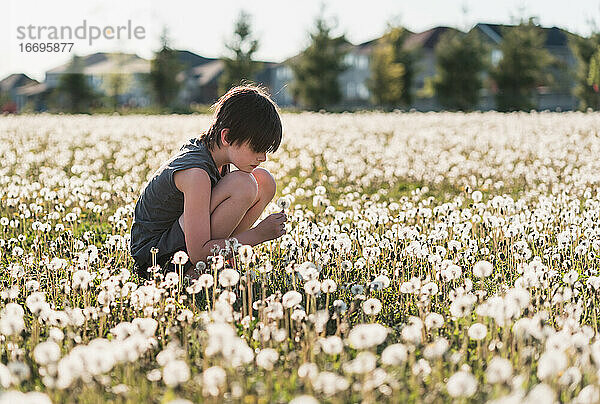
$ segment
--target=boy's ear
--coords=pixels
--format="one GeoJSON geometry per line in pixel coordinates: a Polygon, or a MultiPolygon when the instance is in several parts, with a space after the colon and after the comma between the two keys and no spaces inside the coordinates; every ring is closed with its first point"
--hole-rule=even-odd
{"type": "Polygon", "coordinates": [[[229,143],[230,143],[228,138],[229,136],[229,129],[227,128],[223,128],[225,129],[222,129],[220,134],[221,136],[221,143],[224,145],[229,145],[229,143]]]}

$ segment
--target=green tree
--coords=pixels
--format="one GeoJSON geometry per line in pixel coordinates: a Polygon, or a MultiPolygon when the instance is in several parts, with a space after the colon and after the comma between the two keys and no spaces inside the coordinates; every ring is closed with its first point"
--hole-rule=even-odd
{"type": "Polygon", "coordinates": [[[402,27],[396,26],[388,26],[386,33],[378,41],[374,49],[371,60],[371,78],[368,83],[374,103],[391,108],[400,105],[409,106],[413,103],[414,96],[412,87],[416,71],[416,64],[419,52],[406,46],[406,41],[410,35],[409,31],[402,27]]]}
{"type": "Polygon", "coordinates": [[[437,98],[441,105],[447,109],[467,111],[477,105],[479,98],[479,92],[482,86],[482,72],[487,67],[486,58],[487,50],[476,31],[472,31],[468,34],[455,31],[449,31],[442,35],[435,51],[437,63],[437,74],[434,80],[433,85],[437,98]]]}
{"type": "Polygon", "coordinates": [[[231,42],[225,45],[228,50],[233,54],[233,57],[223,57],[224,69],[219,81],[219,93],[224,93],[229,90],[232,86],[239,85],[242,81],[247,80],[252,81],[255,74],[261,67],[261,63],[253,61],[253,55],[257,50],[259,46],[258,40],[252,37],[251,20],[251,16],[242,10],[235,24],[234,37],[231,42]]]}
{"type": "Polygon", "coordinates": [[[319,110],[337,103],[342,99],[337,76],[347,68],[343,61],[346,52],[343,48],[347,43],[344,35],[333,37],[331,33],[332,29],[325,20],[322,11],[315,21],[315,30],[310,33],[311,43],[290,66],[294,75],[294,79],[290,87],[293,95],[305,108],[312,110],[319,110]]]}
{"type": "Polygon", "coordinates": [[[380,39],[374,48],[371,57],[371,77],[368,81],[368,86],[372,96],[373,103],[387,107],[392,108],[396,105],[401,103],[403,93],[405,88],[404,84],[405,66],[396,60],[393,39],[393,32],[388,32],[380,39]]]}
{"type": "Polygon", "coordinates": [[[151,62],[151,68],[149,76],[150,86],[156,101],[161,108],[172,107],[175,101],[181,87],[181,82],[176,78],[183,69],[183,65],[179,61],[177,51],[171,48],[169,43],[168,32],[164,28],[161,38],[161,49],[157,52],[155,52],[153,60],[151,62]]]}
{"type": "Polygon", "coordinates": [[[498,89],[496,96],[497,109],[501,111],[529,110],[535,107],[534,101],[535,89],[539,86],[549,81],[546,68],[552,60],[550,53],[544,48],[545,35],[541,28],[534,23],[533,19],[529,19],[528,23],[522,22],[517,26],[504,29],[502,42],[500,46],[502,57],[495,69],[490,73],[495,81],[498,89]]]}
{"type": "Polygon", "coordinates": [[[84,65],[81,57],[74,55],[66,71],[60,76],[58,84],[55,90],[56,96],[61,100],[65,110],[74,113],[80,113],[88,111],[92,103],[96,100],[98,96],[94,90],[88,82],[88,77],[83,73],[84,65]]]}
{"type": "Polygon", "coordinates": [[[590,37],[586,38],[572,35],[570,44],[572,49],[578,60],[577,82],[574,93],[579,98],[579,105],[582,110],[589,108],[596,110],[600,109],[600,93],[598,90],[599,83],[595,79],[599,61],[597,56],[600,49],[600,33],[593,33],[590,37]]]}
{"type": "Polygon", "coordinates": [[[104,75],[102,87],[105,93],[110,99],[114,110],[116,111],[118,107],[118,97],[125,92],[131,87],[132,81],[132,76],[121,71],[128,62],[129,56],[121,53],[116,54],[110,54],[108,58],[114,62],[115,70],[112,72],[104,75]]]}

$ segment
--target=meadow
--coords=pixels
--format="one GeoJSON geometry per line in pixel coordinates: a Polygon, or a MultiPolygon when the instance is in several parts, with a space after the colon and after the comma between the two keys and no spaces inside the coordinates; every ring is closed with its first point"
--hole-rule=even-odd
{"type": "MultiPolygon", "coordinates": [[[[195,280],[184,278],[181,273],[155,274],[150,282],[138,279],[128,250],[129,232],[136,201],[150,175],[188,139],[197,136],[210,125],[210,116],[0,116],[0,403],[269,403],[423,402],[492,403],[600,403],[600,340],[598,332],[600,273],[600,113],[489,113],[407,113],[283,114],[283,146],[263,165],[277,178],[278,193],[264,215],[285,209],[288,215],[287,235],[252,248],[229,240],[235,259],[227,263],[216,249],[195,280]]],[[[179,266],[188,259],[182,253],[176,257],[179,266]]]]}

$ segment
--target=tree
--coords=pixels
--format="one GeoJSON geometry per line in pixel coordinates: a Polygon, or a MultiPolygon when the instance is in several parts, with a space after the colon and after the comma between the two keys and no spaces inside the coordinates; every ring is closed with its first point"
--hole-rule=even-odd
{"type": "Polygon", "coordinates": [[[570,41],[571,47],[578,60],[577,83],[575,90],[575,94],[578,98],[580,103],[580,109],[585,110],[589,108],[596,110],[600,109],[600,94],[598,86],[600,84],[596,79],[600,61],[598,56],[600,51],[600,33],[593,33],[589,38],[585,38],[577,36],[572,36],[570,41]]]}
{"type": "Polygon", "coordinates": [[[86,76],[83,72],[83,63],[80,56],[74,55],[67,70],[61,75],[56,90],[57,96],[62,100],[66,100],[66,110],[73,113],[79,113],[86,112],[98,96],[90,85],[86,76]]]}
{"type": "Polygon", "coordinates": [[[102,87],[107,96],[111,99],[113,108],[116,112],[118,106],[119,96],[128,90],[132,83],[132,76],[122,72],[122,69],[127,63],[129,56],[125,54],[119,53],[117,54],[110,54],[109,57],[115,64],[116,69],[112,72],[104,75],[102,87]]]}
{"type": "Polygon", "coordinates": [[[175,101],[181,85],[177,78],[178,74],[183,70],[183,65],[178,61],[178,52],[170,47],[169,43],[168,32],[164,28],[161,37],[161,49],[157,52],[155,52],[153,60],[151,62],[151,68],[149,78],[151,88],[156,100],[161,108],[170,107],[175,101]]]}
{"type": "Polygon", "coordinates": [[[449,31],[442,35],[435,51],[437,63],[437,74],[433,83],[434,89],[438,100],[442,106],[448,109],[465,111],[470,110],[477,105],[479,98],[479,91],[482,86],[481,72],[486,68],[486,58],[487,50],[476,31],[472,31],[468,34],[454,31],[449,31]]]}
{"type": "Polygon", "coordinates": [[[406,41],[410,35],[410,31],[398,26],[388,26],[386,33],[378,41],[374,49],[371,60],[371,70],[372,76],[368,83],[375,104],[381,105],[391,108],[401,104],[409,107],[413,101],[413,92],[412,87],[416,71],[417,51],[406,47],[406,41]]]}
{"type": "Polygon", "coordinates": [[[225,45],[228,50],[233,54],[233,57],[223,57],[224,69],[219,81],[219,93],[224,93],[229,90],[232,86],[238,85],[244,80],[252,80],[257,71],[260,70],[261,64],[253,61],[253,54],[257,51],[259,44],[258,40],[253,38],[250,21],[251,17],[248,13],[242,10],[235,24],[234,37],[231,42],[225,45]]]}
{"type": "Polygon", "coordinates": [[[315,22],[315,31],[310,33],[311,43],[291,65],[294,77],[291,87],[292,94],[306,108],[312,110],[320,110],[330,105],[338,103],[341,99],[341,93],[337,77],[347,68],[343,61],[346,52],[343,48],[347,42],[344,35],[332,37],[331,32],[332,28],[326,22],[321,11],[315,22]]]}
{"type": "Polygon", "coordinates": [[[529,110],[535,107],[533,99],[535,89],[549,80],[546,74],[546,68],[553,59],[548,51],[544,49],[545,35],[539,26],[534,24],[533,18],[526,23],[522,22],[517,26],[508,29],[504,29],[502,42],[500,46],[502,58],[491,74],[496,83],[498,90],[496,97],[497,109],[501,111],[529,110]]]}

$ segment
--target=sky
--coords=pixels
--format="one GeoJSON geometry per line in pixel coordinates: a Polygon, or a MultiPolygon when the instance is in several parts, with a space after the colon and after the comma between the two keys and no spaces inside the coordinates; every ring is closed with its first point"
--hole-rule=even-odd
{"type": "Polygon", "coordinates": [[[3,6],[0,15],[0,79],[12,73],[24,73],[35,79],[42,81],[47,70],[69,61],[74,54],[85,55],[96,52],[122,51],[150,59],[160,43],[160,34],[164,26],[168,29],[172,47],[189,50],[205,57],[220,57],[226,54],[224,43],[231,38],[235,21],[242,9],[250,13],[253,32],[261,44],[254,57],[259,60],[280,62],[300,52],[309,42],[308,34],[323,5],[325,17],[335,26],[334,34],[344,34],[350,42],[357,44],[382,36],[389,22],[401,24],[412,31],[419,32],[440,25],[455,27],[466,31],[478,22],[514,24],[521,17],[537,17],[542,26],[557,26],[585,36],[600,27],[600,0],[360,0],[305,0],[301,1],[281,0],[222,0],[218,1],[194,0],[85,0],[55,0],[51,2],[34,0],[2,0],[3,6]],[[74,42],[73,47],[62,52],[27,52],[25,46],[29,43],[47,42],[50,27],[69,27],[74,30],[86,20],[86,39],[56,40],[52,42],[74,42]],[[127,36],[125,28],[121,32],[123,38],[89,40],[92,26],[113,35],[119,25],[126,26],[129,21],[132,31],[139,26],[138,37],[127,36]],[[42,39],[37,39],[38,27],[49,27],[42,30],[42,39]],[[32,37],[27,29],[30,24],[34,27],[32,37]]]}

